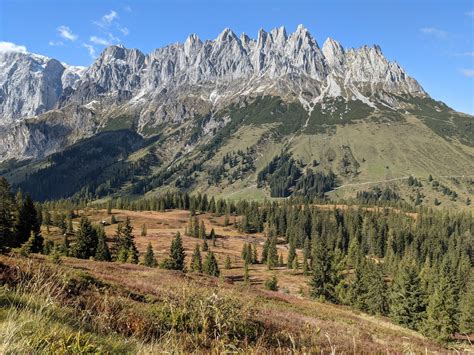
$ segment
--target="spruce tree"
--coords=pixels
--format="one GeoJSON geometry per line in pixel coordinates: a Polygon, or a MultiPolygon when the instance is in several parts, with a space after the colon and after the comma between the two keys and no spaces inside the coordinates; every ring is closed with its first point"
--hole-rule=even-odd
{"type": "Polygon", "coordinates": [[[276,243],[276,238],[272,237],[269,244],[268,248],[267,265],[269,269],[274,268],[272,267],[278,266],[279,260],[279,258],[276,243]]]}
{"type": "Polygon", "coordinates": [[[253,245],[252,254],[252,264],[257,264],[259,262],[258,259],[258,253],[256,244],[253,245]]]}
{"type": "Polygon", "coordinates": [[[474,334],[474,275],[471,275],[470,280],[466,288],[466,290],[462,295],[460,299],[460,331],[466,334],[474,334]]]}
{"type": "Polygon", "coordinates": [[[171,260],[170,267],[171,269],[176,270],[184,271],[185,263],[185,256],[186,256],[181,237],[180,232],[177,232],[174,239],[173,240],[170,249],[170,262],[171,260]]]}
{"type": "Polygon", "coordinates": [[[216,235],[213,227],[210,232],[209,237],[212,241],[212,244],[215,248],[216,244],[216,235]]]}
{"type": "Polygon", "coordinates": [[[220,275],[220,271],[218,267],[217,261],[213,252],[209,251],[206,256],[206,258],[203,265],[203,272],[211,276],[213,276],[217,277],[220,275]]]}
{"type": "Polygon", "coordinates": [[[13,245],[13,237],[14,215],[16,205],[11,192],[9,183],[4,177],[0,177],[0,252],[7,247],[13,245]]]}
{"type": "Polygon", "coordinates": [[[442,266],[441,274],[432,294],[430,295],[428,305],[426,311],[426,320],[424,326],[424,332],[431,337],[443,341],[448,341],[451,337],[458,329],[458,310],[456,300],[457,295],[453,285],[454,283],[451,277],[451,269],[450,271],[447,261],[442,266]]]}
{"type": "Polygon", "coordinates": [[[147,229],[146,224],[143,224],[142,227],[141,232],[141,236],[143,237],[147,236],[147,229]]]}
{"type": "Polygon", "coordinates": [[[109,249],[106,241],[106,237],[104,229],[101,225],[97,229],[97,247],[95,255],[95,260],[102,261],[111,261],[111,257],[109,249]]]}
{"type": "Polygon", "coordinates": [[[82,217],[80,221],[79,227],[76,233],[76,241],[73,247],[72,255],[78,258],[87,259],[96,254],[97,244],[97,233],[93,227],[92,227],[91,223],[87,217],[82,217]]]}
{"type": "Polygon", "coordinates": [[[204,222],[205,221],[201,220],[199,228],[199,233],[198,235],[200,239],[207,239],[206,231],[204,222]]]}
{"type": "Polygon", "coordinates": [[[152,268],[157,266],[157,262],[156,258],[154,254],[153,248],[151,244],[151,242],[149,242],[147,248],[143,261],[143,263],[145,266],[152,267],[152,268]]]}
{"type": "Polygon", "coordinates": [[[293,262],[296,256],[296,252],[295,243],[296,242],[290,241],[289,246],[289,250],[288,254],[287,263],[288,268],[293,268],[293,262]]]}
{"type": "Polygon", "coordinates": [[[41,232],[36,209],[30,195],[27,195],[24,201],[22,201],[21,206],[19,210],[15,228],[15,237],[13,240],[12,246],[15,247],[19,246],[27,241],[30,237],[32,232],[35,234],[39,235],[41,232]]]}
{"type": "Polygon", "coordinates": [[[390,298],[390,316],[395,322],[399,324],[415,330],[419,329],[425,317],[426,307],[426,299],[421,287],[420,281],[417,268],[415,262],[409,258],[405,258],[401,263],[399,270],[395,276],[391,287],[390,298]]]}
{"type": "Polygon", "coordinates": [[[204,240],[203,243],[202,250],[206,252],[209,250],[209,246],[208,245],[207,240],[204,240]]]}
{"type": "Polygon", "coordinates": [[[318,298],[322,300],[336,301],[334,278],[335,280],[333,261],[333,257],[326,245],[325,237],[320,237],[314,251],[313,260],[313,274],[310,281],[311,295],[314,298],[318,298]]]}
{"type": "Polygon", "coordinates": [[[202,259],[201,255],[200,250],[199,244],[196,244],[192,257],[191,262],[191,268],[190,266],[191,271],[196,272],[202,273],[203,272],[202,259]]]}

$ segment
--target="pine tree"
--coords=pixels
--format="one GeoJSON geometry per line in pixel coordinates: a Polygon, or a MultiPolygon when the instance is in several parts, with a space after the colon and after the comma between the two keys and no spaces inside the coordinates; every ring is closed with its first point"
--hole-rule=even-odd
{"type": "Polygon", "coordinates": [[[259,262],[258,259],[258,253],[256,244],[253,245],[252,256],[252,264],[257,264],[259,262]]]}
{"type": "Polygon", "coordinates": [[[199,244],[196,244],[192,257],[191,264],[191,271],[202,273],[203,272],[202,259],[201,255],[200,250],[199,244]]]}
{"type": "Polygon", "coordinates": [[[395,276],[391,289],[390,296],[390,315],[393,320],[399,324],[415,330],[419,329],[425,316],[426,306],[426,301],[421,286],[417,268],[414,261],[406,258],[402,261],[398,272],[395,276]]]}
{"type": "Polygon", "coordinates": [[[313,258],[313,274],[310,283],[312,297],[330,301],[336,301],[334,280],[335,278],[333,266],[333,258],[332,254],[327,247],[326,244],[325,238],[321,237],[315,247],[313,258]]]}
{"type": "Polygon", "coordinates": [[[218,266],[217,261],[213,252],[209,251],[206,256],[206,258],[203,265],[203,272],[211,276],[219,277],[220,273],[218,266]]]}
{"type": "Polygon", "coordinates": [[[307,275],[309,271],[309,267],[308,260],[310,259],[311,255],[311,250],[310,241],[308,237],[306,237],[304,242],[303,249],[303,272],[306,276],[307,275]]]}
{"type": "Polygon", "coordinates": [[[27,255],[31,253],[38,253],[42,251],[43,249],[43,239],[41,235],[37,234],[32,231],[30,237],[21,247],[21,251],[22,255],[27,255]]]}
{"type": "Polygon", "coordinates": [[[207,239],[206,231],[204,222],[205,221],[201,220],[199,228],[199,233],[198,235],[200,239],[207,239]]]}
{"type": "Polygon", "coordinates": [[[215,248],[216,244],[216,235],[213,227],[210,232],[209,237],[212,241],[212,244],[215,248]]]}
{"type": "Polygon", "coordinates": [[[25,199],[21,204],[21,206],[19,210],[15,228],[15,238],[12,244],[13,247],[19,246],[27,241],[30,237],[32,232],[35,234],[39,235],[41,232],[36,209],[30,195],[27,195],[25,199]]]}
{"type": "Polygon", "coordinates": [[[74,233],[74,230],[72,220],[71,218],[68,218],[67,233],[72,233],[70,234],[74,233]]]}
{"type": "Polygon", "coordinates": [[[86,217],[82,217],[80,221],[79,227],[76,233],[76,241],[73,247],[72,255],[78,258],[87,259],[96,254],[97,244],[97,234],[95,230],[92,226],[90,221],[86,217]]]}
{"type": "Polygon", "coordinates": [[[296,253],[295,242],[291,241],[290,240],[289,247],[287,262],[287,266],[291,269],[293,266],[293,262],[296,256],[296,253]]]}
{"type": "Polygon", "coordinates": [[[208,245],[207,240],[204,240],[203,243],[202,250],[206,252],[209,250],[209,246],[208,245]]]}
{"type": "Polygon", "coordinates": [[[102,226],[97,227],[97,247],[95,255],[95,260],[102,261],[111,261],[111,257],[109,249],[106,241],[106,237],[105,232],[102,226]]]}
{"type": "Polygon", "coordinates": [[[268,248],[267,265],[270,270],[273,267],[278,266],[279,260],[279,258],[276,243],[276,239],[274,236],[270,241],[268,248]]]}
{"type": "Polygon", "coordinates": [[[145,266],[152,267],[152,268],[157,266],[157,264],[158,264],[154,254],[153,248],[151,244],[151,242],[149,242],[147,248],[143,261],[143,263],[145,266]]]}
{"type": "Polygon", "coordinates": [[[460,331],[466,334],[470,334],[474,333],[474,275],[471,275],[470,280],[466,288],[466,290],[461,297],[460,302],[460,331]]]}
{"type": "Polygon", "coordinates": [[[173,240],[170,249],[170,262],[171,260],[170,267],[171,269],[176,270],[184,271],[185,263],[185,256],[186,256],[181,237],[180,232],[177,232],[174,239],[173,240]]]}
{"type": "Polygon", "coordinates": [[[296,254],[293,260],[293,262],[292,269],[296,271],[299,269],[299,264],[298,257],[296,254]]]}
{"type": "Polygon", "coordinates": [[[146,224],[143,224],[142,227],[141,231],[141,235],[142,237],[146,237],[147,235],[147,229],[146,224]]]}
{"type": "Polygon", "coordinates": [[[267,290],[274,291],[278,291],[279,288],[278,283],[277,277],[274,274],[272,277],[265,282],[265,287],[267,290]]]}
{"type": "Polygon", "coordinates": [[[123,250],[121,254],[121,262],[125,257],[125,253],[127,256],[125,261],[134,264],[138,264],[139,258],[139,254],[134,239],[133,230],[133,226],[131,225],[131,221],[129,217],[127,217],[120,231],[120,249],[123,250]]]}
{"type": "Polygon", "coordinates": [[[14,222],[15,202],[12,195],[8,181],[4,177],[0,177],[0,252],[7,247],[13,245],[13,230],[14,222]]]}
{"type": "Polygon", "coordinates": [[[444,262],[442,266],[441,274],[433,292],[430,296],[426,312],[427,317],[424,326],[424,332],[431,337],[443,341],[448,341],[451,337],[458,329],[458,320],[456,296],[453,285],[454,284],[449,267],[447,262],[444,262]]]}

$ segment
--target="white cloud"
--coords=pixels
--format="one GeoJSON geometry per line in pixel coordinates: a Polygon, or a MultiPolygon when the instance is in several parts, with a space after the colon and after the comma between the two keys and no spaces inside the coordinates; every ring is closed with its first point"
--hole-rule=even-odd
{"type": "Polygon", "coordinates": [[[420,32],[425,35],[430,35],[435,37],[439,39],[443,39],[447,38],[448,34],[447,32],[433,27],[425,27],[427,28],[422,28],[421,27],[420,32]]]}
{"type": "Polygon", "coordinates": [[[61,41],[57,41],[51,40],[47,43],[51,46],[61,46],[65,44],[61,41]]]}
{"type": "Polygon", "coordinates": [[[125,36],[127,36],[129,33],[129,29],[126,27],[119,27],[119,31],[125,36]]]}
{"type": "Polygon", "coordinates": [[[470,17],[474,17],[474,11],[468,11],[470,12],[466,12],[465,15],[470,17]]]}
{"type": "Polygon", "coordinates": [[[65,39],[71,41],[75,41],[78,37],[77,35],[73,34],[73,33],[69,27],[63,25],[57,28],[58,31],[60,36],[65,39]]]}
{"type": "Polygon", "coordinates": [[[462,53],[463,56],[467,56],[474,57],[474,51],[470,52],[468,52],[462,53]]]}
{"type": "Polygon", "coordinates": [[[112,43],[108,40],[100,37],[95,36],[91,36],[90,38],[90,42],[91,42],[98,45],[108,46],[112,43]]]}
{"type": "Polygon", "coordinates": [[[105,28],[105,27],[109,27],[112,23],[115,20],[119,17],[117,12],[113,10],[110,10],[108,13],[103,16],[102,17],[99,21],[95,21],[94,23],[100,27],[105,28]]]}
{"type": "Polygon", "coordinates": [[[25,46],[15,44],[11,42],[0,41],[0,53],[11,52],[27,53],[28,52],[25,46]]]}
{"type": "Polygon", "coordinates": [[[88,52],[90,57],[94,59],[96,58],[96,51],[94,46],[89,44],[84,43],[83,46],[85,48],[86,48],[88,52]]]}
{"type": "Polygon", "coordinates": [[[474,70],[472,69],[460,69],[460,71],[463,76],[470,77],[474,77],[474,70]]]}

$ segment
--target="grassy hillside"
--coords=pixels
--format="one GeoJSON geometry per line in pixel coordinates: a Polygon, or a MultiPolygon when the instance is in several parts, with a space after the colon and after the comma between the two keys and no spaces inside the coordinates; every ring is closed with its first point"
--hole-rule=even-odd
{"type": "MultiPolygon", "coordinates": [[[[334,198],[354,198],[357,192],[376,186],[383,188],[387,184],[398,191],[401,199],[411,204],[417,199],[426,205],[437,208],[472,208],[465,201],[472,196],[474,164],[472,117],[454,112],[446,106],[430,99],[415,101],[403,98],[410,109],[401,113],[392,110],[376,111],[359,101],[349,102],[338,99],[317,106],[309,113],[298,103],[286,103],[281,98],[268,96],[244,100],[212,114],[162,127],[159,135],[148,141],[129,131],[110,131],[81,142],[40,162],[5,164],[2,172],[13,183],[41,199],[68,197],[96,199],[114,195],[136,196],[141,195],[154,195],[164,190],[177,189],[192,192],[203,192],[232,199],[247,198],[260,200],[271,197],[268,185],[257,186],[257,174],[283,151],[289,152],[297,160],[301,161],[302,177],[308,167],[317,172],[335,172],[340,189],[327,195],[334,198]],[[457,194],[454,199],[426,185],[417,189],[407,188],[405,182],[409,175],[424,181],[430,175],[457,194]]],[[[115,129],[121,128],[121,115],[115,129]]]]}
{"type": "Polygon", "coordinates": [[[342,307],[305,300],[279,292],[263,291],[250,286],[233,285],[227,278],[217,280],[194,274],[184,274],[127,264],[105,263],[67,258],[63,258],[59,265],[39,256],[28,259],[0,256],[0,273],[3,277],[0,292],[0,349],[2,353],[66,352],[109,353],[204,352],[306,352],[370,352],[420,352],[433,353],[446,351],[443,347],[413,332],[394,325],[385,319],[355,313],[342,307]]]}

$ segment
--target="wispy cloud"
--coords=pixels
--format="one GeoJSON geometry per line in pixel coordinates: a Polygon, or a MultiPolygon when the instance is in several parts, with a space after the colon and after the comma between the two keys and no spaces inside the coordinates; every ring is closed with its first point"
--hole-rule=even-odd
{"type": "Polygon", "coordinates": [[[85,43],[83,43],[82,46],[87,49],[88,52],[90,57],[93,59],[95,59],[97,57],[95,47],[92,45],[85,43]]]}
{"type": "Polygon", "coordinates": [[[74,34],[73,33],[69,27],[63,25],[57,28],[58,31],[60,36],[65,39],[70,41],[74,41],[77,40],[78,36],[74,34]]]}
{"type": "Polygon", "coordinates": [[[109,12],[102,16],[100,20],[93,22],[98,26],[104,28],[108,27],[119,17],[117,12],[113,10],[110,10],[109,12]]]}
{"type": "Polygon", "coordinates": [[[112,43],[110,41],[104,38],[99,37],[95,36],[91,36],[90,38],[90,42],[99,45],[108,46],[112,43]]]}
{"type": "Polygon", "coordinates": [[[465,15],[470,17],[474,17],[474,11],[469,11],[465,13],[465,15]]]}
{"type": "Polygon", "coordinates": [[[65,44],[61,41],[57,41],[51,40],[47,43],[51,46],[61,46],[65,44]]]}
{"type": "Polygon", "coordinates": [[[461,74],[466,77],[474,77],[474,70],[472,69],[460,69],[461,74]]]}
{"type": "Polygon", "coordinates": [[[434,27],[426,27],[420,29],[420,33],[424,35],[431,36],[432,36],[438,39],[446,39],[448,36],[448,32],[445,31],[434,27]]]}
{"type": "Polygon", "coordinates": [[[0,53],[11,52],[27,53],[28,52],[26,47],[22,45],[18,45],[14,43],[10,42],[0,41],[0,53]]]}
{"type": "Polygon", "coordinates": [[[467,52],[461,53],[458,55],[463,56],[474,57],[474,51],[470,51],[472,52],[467,52]]]}
{"type": "Polygon", "coordinates": [[[132,8],[128,5],[126,5],[125,7],[124,5],[124,10],[128,12],[132,12],[132,8]]]}
{"type": "Polygon", "coordinates": [[[119,27],[119,31],[125,36],[127,36],[129,33],[129,29],[126,27],[119,27]]]}

